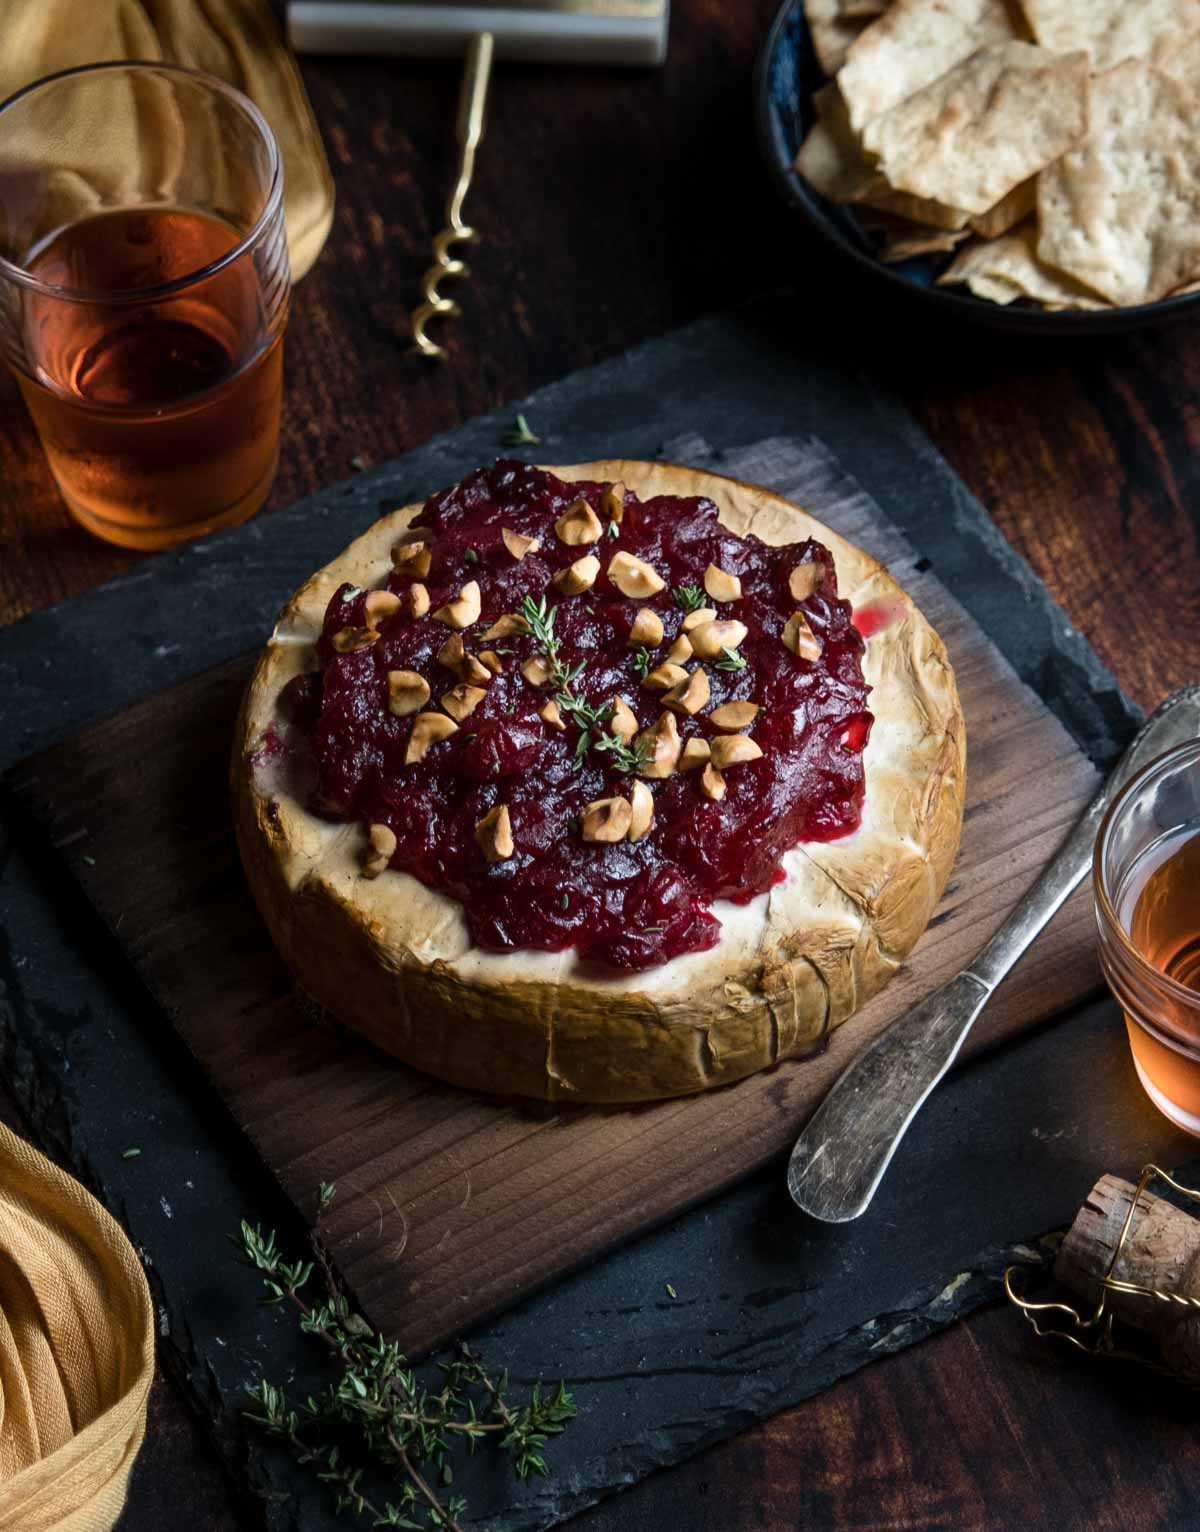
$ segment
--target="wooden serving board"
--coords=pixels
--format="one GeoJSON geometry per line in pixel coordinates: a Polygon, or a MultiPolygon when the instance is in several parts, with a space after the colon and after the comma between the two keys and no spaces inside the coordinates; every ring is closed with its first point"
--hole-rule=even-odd
{"type": "MultiPolygon", "coordinates": [[[[819,1052],[701,1097],[623,1108],[548,1105],[476,1096],[419,1076],[331,1023],[298,998],[254,908],[237,861],[227,803],[227,760],[236,709],[254,657],[228,663],[127,709],[23,765],[12,783],[39,818],[191,1050],[295,1202],[311,1216],[319,1182],[336,1182],[338,1197],[323,1227],[340,1269],[365,1309],[412,1354],[422,1353],[547,1282],[722,1189],[789,1148],[802,1123],[850,1057],[909,1004],[964,965],[1039,870],[1097,786],[1097,773],[1056,718],[862,491],[814,443],[771,481],[886,562],[942,633],[954,662],[968,725],[968,792],[962,847],[944,899],[905,970],[819,1052]]],[[[967,1045],[966,1056],[1038,1024],[1099,985],[1087,892],[1072,900],[988,1007],[967,1045]]],[[[751,477],[749,460],[724,464],[730,473],[751,477]]]]}

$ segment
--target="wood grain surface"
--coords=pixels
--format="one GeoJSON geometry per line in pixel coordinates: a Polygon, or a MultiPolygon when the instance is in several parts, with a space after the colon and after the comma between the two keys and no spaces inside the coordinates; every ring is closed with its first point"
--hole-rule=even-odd
{"type": "MultiPolygon", "coordinates": [[[[749,105],[752,62],[776,1],[675,0],[669,65],[657,74],[505,67],[498,77],[470,215],[484,233],[445,367],[421,365],[396,339],[429,249],[451,163],[448,135],[457,86],[453,66],[399,61],[306,60],[303,67],[338,182],[339,208],[327,252],[297,293],[288,340],[284,459],[272,506],[343,476],[356,453],[372,464],[548,380],[745,294],[794,283],[814,329],[836,333],[848,358],[894,388],[1133,697],[1147,707],[1196,673],[1200,628],[1200,357],[1194,321],[1117,339],[1048,342],[918,324],[850,278],[778,207],[756,157],[749,105]]],[[[675,1525],[701,1532],[786,1528],[1180,1528],[1193,1525],[1200,1477],[1189,1398],[1045,1357],[1001,1309],[904,1353],[587,1515],[587,1532],[675,1525]]],[[[84,537],[67,519],[12,384],[0,384],[0,618],[9,619],[85,589],[135,562],[84,537]]],[[[175,1468],[133,1506],[128,1532],[159,1526],[165,1504],[180,1512],[206,1470],[184,1434],[170,1432],[175,1468]]],[[[196,1515],[194,1526],[234,1526],[233,1509],[196,1515]]]]}
{"type": "MultiPolygon", "coordinates": [[[[965,966],[1048,859],[1097,787],[1097,773],[1039,697],[1020,682],[993,644],[850,479],[842,498],[822,506],[829,524],[885,562],[940,632],[954,660],[967,727],[969,762],[963,839],[946,894],[917,950],[894,980],[816,1054],[693,1098],[612,1110],[482,1099],[409,1071],[299,1006],[240,875],[230,827],[225,762],[247,666],[238,661],[150,697],[18,768],[16,782],[194,1053],[300,1209],[311,1217],[319,1182],[336,1182],[342,1194],[324,1227],[339,1267],[370,1316],[413,1354],[424,1353],[552,1279],[736,1181],[792,1145],[796,1131],[852,1056],[907,1006],[965,966]]],[[[1051,1016],[1099,987],[1088,894],[1082,890],[985,1011],[965,1050],[968,1055],[1051,1016]]],[[[747,450],[737,472],[754,480],[754,449],[747,450]]],[[[830,474],[827,458],[812,447],[817,474],[830,474]]]]}

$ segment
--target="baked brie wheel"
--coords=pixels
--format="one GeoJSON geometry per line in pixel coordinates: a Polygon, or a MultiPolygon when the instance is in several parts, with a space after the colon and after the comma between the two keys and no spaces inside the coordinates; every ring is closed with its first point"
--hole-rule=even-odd
{"type": "Polygon", "coordinates": [[[504,460],[430,499],[387,515],[302,586],[285,606],[244,698],[231,764],[235,824],[246,875],[273,939],[301,987],[345,1024],[412,1066],[460,1086],[491,1093],[591,1102],[629,1102],[705,1091],[812,1049],[886,983],[924,930],[948,876],[960,835],[965,783],[965,725],[943,642],[884,567],[790,502],[761,489],[684,467],[620,460],[544,470],[504,460]]]}

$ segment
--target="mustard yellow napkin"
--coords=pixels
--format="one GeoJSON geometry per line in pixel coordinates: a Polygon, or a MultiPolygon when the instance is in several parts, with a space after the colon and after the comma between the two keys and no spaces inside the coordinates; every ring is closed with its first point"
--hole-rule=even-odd
{"type": "Polygon", "coordinates": [[[296,63],[265,0],[0,0],[0,100],[39,77],[70,67],[120,58],[165,60],[201,69],[239,88],[260,107],[279,141],[284,164],[284,205],[293,278],[300,279],[316,260],[332,224],[334,197],[332,177],[296,63]]]}
{"type": "Polygon", "coordinates": [[[4,1532],[109,1532],[123,1509],[129,1473],[145,1431],[147,1397],[153,1374],[153,1317],[146,1279],[130,1243],[116,1222],[84,1188],[0,1123],[0,1529],[4,1532]]]}

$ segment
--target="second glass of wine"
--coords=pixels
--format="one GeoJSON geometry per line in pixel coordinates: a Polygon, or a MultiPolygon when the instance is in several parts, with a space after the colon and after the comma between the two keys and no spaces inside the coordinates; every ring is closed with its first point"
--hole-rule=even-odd
{"type": "Polygon", "coordinates": [[[70,70],[35,83],[0,105],[0,348],[16,377],[69,510],[85,528],[107,541],[142,550],[165,548],[253,516],[268,495],[278,463],[283,341],[290,289],[279,148],[254,103],[219,80],[175,65],[118,62],[70,70]]]}

